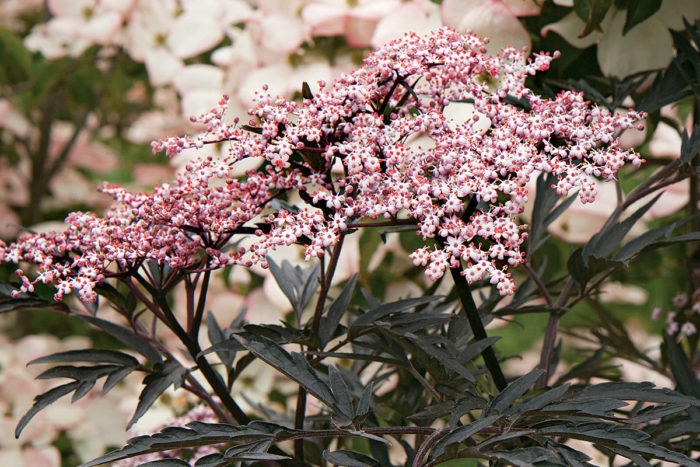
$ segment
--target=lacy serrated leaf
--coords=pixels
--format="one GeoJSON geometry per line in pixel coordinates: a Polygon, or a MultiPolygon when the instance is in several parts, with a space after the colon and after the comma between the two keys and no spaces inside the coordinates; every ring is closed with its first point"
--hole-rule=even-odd
{"type": "Polygon", "coordinates": [[[156,365],[154,373],[149,374],[144,378],[143,383],[145,386],[140,395],[138,404],[132,417],[127,425],[127,431],[137,421],[141,418],[163,392],[172,385],[177,388],[180,385],[188,370],[178,362],[173,360],[168,360],[163,363],[156,365]]]}
{"type": "Polygon", "coordinates": [[[355,413],[353,419],[353,424],[359,424],[369,415],[370,411],[370,407],[373,394],[373,383],[371,380],[368,385],[364,389],[355,409],[355,413]]]}
{"type": "Polygon", "coordinates": [[[82,314],[73,314],[72,316],[78,317],[98,327],[121,342],[127,347],[141,354],[154,364],[162,361],[160,353],[145,339],[136,335],[129,329],[99,318],[82,314]]]}
{"type": "Polygon", "coordinates": [[[554,448],[561,459],[570,467],[596,467],[586,461],[591,459],[591,457],[584,453],[576,450],[568,446],[551,441],[550,442],[550,447],[554,448]]]}
{"type": "Polygon", "coordinates": [[[601,398],[612,398],[622,400],[630,400],[647,402],[666,403],[688,403],[694,406],[700,406],[700,400],[684,395],[667,388],[656,388],[653,383],[647,382],[608,382],[590,386],[576,394],[572,399],[577,400],[595,400],[601,398]]]}
{"type": "MultiPolygon", "coordinates": [[[[206,319],[208,337],[212,347],[201,353],[203,355],[213,350],[217,355],[227,370],[232,367],[234,361],[236,356],[236,351],[240,349],[240,344],[239,349],[225,348],[227,349],[215,348],[218,344],[227,341],[227,337],[219,325],[213,313],[209,312],[206,319]]],[[[236,341],[230,340],[227,342],[234,342],[236,341]]]]}
{"type": "Polygon", "coordinates": [[[457,428],[439,440],[435,445],[431,451],[428,458],[431,461],[436,459],[443,454],[446,447],[453,444],[462,442],[476,434],[483,429],[490,426],[499,419],[502,417],[499,415],[492,415],[480,419],[466,425],[457,428]]]}
{"type": "Polygon", "coordinates": [[[138,467],[190,467],[189,463],[181,459],[175,458],[170,458],[168,459],[161,459],[144,463],[138,465],[138,467]]]}
{"type": "Polygon", "coordinates": [[[338,466],[355,467],[382,467],[382,465],[374,459],[364,454],[348,450],[343,450],[331,451],[325,450],[323,453],[323,458],[328,462],[338,466]]]}
{"type": "Polygon", "coordinates": [[[587,262],[589,257],[602,258],[607,257],[620,243],[634,225],[651,207],[661,197],[663,193],[659,193],[651,200],[638,209],[624,220],[616,224],[609,229],[594,235],[584,247],[582,253],[584,263],[587,267],[587,262]]]}
{"type": "Polygon", "coordinates": [[[57,387],[35,397],[34,404],[26,414],[19,421],[15,429],[15,438],[19,438],[20,434],[32,418],[40,411],[60,398],[74,391],[80,384],[79,382],[72,382],[57,387]]]}
{"type": "Polygon", "coordinates": [[[268,451],[272,444],[273,440],[272,438],[267,438],[246,443],[235,446],[226,450],[223,457],[227,460],[280,460],[289,459],[289,457],[270,453],[268,451]]]}
{"type": "Polygon", "coordinates": [[[681,154],[680,158],[682,162],[689,163],[700,154],[700,125],[695,125],[692,129],[690,135],[685,127],[682,134],[681,154]]]}
{"type": "Polygon", "coordinates": [[[559,460],[555,454],[544,448],[536,446],[521,448],[505,451],[489,451],[486,455],[495,460],[496,459],[508,462],[508,464],[517,467],[535,467],[539,462],[548,463],[545,465],[562,465],[555,462],[559,460]]]}
{"type": "Polygon", "coordinates": [[[563,395],[568,391],[570,386],[569,384],[565,384],[565,385],[550,389],[543,393],[531,398],[527,399],[521,403],[511,408],[504,413],[508,414],[520,414],[541,409],[554,401],[560,400],[563,395]]]}
{"type": "Polygon", "coordinates": [[[534,370],[529,373],[518,378],[512,382],[500,393],[496,396],[486,410],[487,415],[492,412],[502,413],[509,407],[519,398],[524,395],[527,391],[537,380],[544,372],[544,370],[534,370]]]}
{"type": "Polygon", "coordinates": [[[168,427],[155,434],[147,436],[141,436],[130,439],[125,447],[94,459],[81,465],[80,467],[91,467],[143,454],[218,444],[236,440],[275,439],[280,433],[293,433],[295,430],[289,430],[282,426],[266,422],[255,421],[243,426],[236,426],[216,423],[190,422],[184,427],[168,427]]]}
{"type": "Polygon", "coordinates": [[[603,417],[614,418],[613,411],[629,404],[617,399],[602,398],[592,400],[562,402],[545,406],[542,410],[548,412],[553,412],[572,413],[597,417],[603,417]]]}
{"type": "Polygon", "coordinates": [[[78,362],[90,362],[95,363],[102,362],[120,364],[126,366],[137,366],[139,363],[137,359],[132,356],[119,351],[98,349],[82,349],[78,350],[71,350],[40,357],[27,363],[29,365],[43,363],[78,362]]]}
{"type": "Polygon", "coordinates": [[[476,446],[477,450],[484,451],[485,447],[504,441],[529,435],[535,432],[533,430],[520,430],[508,432],[490,437],[482,442],[476,446]]]}
{"type": "Polygon", "coordinates": [[[0,282],[0,314],[7,312],[16,311],[22,309],[32,309],[45,308],[56,309],[60,311],[68,311],[68,308],[62,303],[51,302],[44,299],[37,294],[33,293],[21,293],[14,298],[10,295],[20,287],[4,282],[0,282]]]}
{"type": "Polygon", "coordinates": [[[295,353],[290,354],[279,345],[270,339],[248,333],[234,334],[235,339],[256,356],[300,384],[310,393],[330,407],[335,409],[335,400],[329,386],[324,382],[301,354],[295,353]]]}
{"type": "Polygon", "coordinates": [[[339,426],[344,426],[350,422],[354,417],[354,410],[351,393],[345,381],[335,367],[329,366],[328,370],[330,386],[335,402],[336,407],[340,413],[347,422],[339,426]]]}
{"type": "Polygon", "coordinates": [[[110,373],[107,377],[103,385],[102,391],[102,395],[106,394],[123,379],[134,371],[135,367],[123,367],[110,373]]]}
{"type": "Polygon", "coordinates": [[[635,415],[633,418],[623,420],[623,423],[630,424],[637,424],[644,423],[662,418],[685,410],[691,406],[687,403],[682,403],[680,404],[671,404],[659,406],[652,406],[646,407],[635,415]]]}
{"type": "Polygon", "coordinates": [[[456,404],[449,417],[448,423],[451,428],[456,428],[460,418],[470,412],[476,409],[484,409],[489,404],[486,400],[468,392],[464,396],[457,400],[456,404]]]}
{"type": "Polygon", "coordinates": [[[426,353],[426,354],[434,359],[447,370],[456,373],[471,383],[476,381],[472,373],[467,370],[457,359],[457,358],[438,346],[424,340],[424,336],[420,336],[408,334],[405,337],[426,353]]]}
{"type": "Polygon", "coordinates": [[[339,296],[332,302],[326,315],[322,317],[319,328],[319,336],[322,346],[329,342],[348,307],[352,297],[358,278],[357,272],[349,279],[339,296]]]}
{"type": "Polygon", "coordinates": [[[423,297],[404,299],[385,304],[381,304],[360,316],[353,322],[351,327],[355,328],[372,324],[373,322],[393,313],[396,313],[404,311],[442,299],[442,296],[426,296],[428,297],[423,297]]]}

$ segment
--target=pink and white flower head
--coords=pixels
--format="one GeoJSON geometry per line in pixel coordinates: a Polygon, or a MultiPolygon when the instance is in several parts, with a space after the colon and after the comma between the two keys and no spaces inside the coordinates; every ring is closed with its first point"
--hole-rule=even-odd
{"type": "MultiPolygon", "coordinates": [[[[197,137],[172,138],[153,143],[153,150],[174,156],[183,150],[223,142],[228,154],[219,159],[205,157],[190,163],[172,184],[161,185],[151,194],[135,194],[118,187],[103,188],[118,202],[105,218],[79,213],[69,216],[70,229],[66,233],[37,235],[0,249],[1,260],[37,262],[42,281],[58,284],[57,298],[76,289],[87,301],[94,297],[93,286],[115,268],[123,271],[148,259],[181,270],[200,266],[203,257],[211,269],[232,264],[266,266],[266,254],[278,248],[302,242],[306,259],[322,256],[361,221],[364,225],[375,220],[413,224],[427,245],[410,255],[432,280],[440,278],[447,269],[462,266],[468,282],[488,278],[504,296],[515,291],[508,269],[524,261],[520,247],[527,235],[516,219],[528,197],[527,183],[535,173],[544,171],[558,176],[556,188],[562,196],[577,188],[582,203],[596,199],[595,178],[610,181],[626,162],[638,166],[644,161],[634,151],[622,150],[615,136],[619,131],[636,127],[642,116],[632,110],[623,116],[589,104],[580,93],[566,91],[546,100],[525,87],[525,77],[547,69],[553,57],[538,53],[526,62],[521,51],[506,47],[500,55],[487,55],[483,39],[444,28],[425,37],[410,33],[368,56],[360,68],[330,84],[320,83],[318,92],[299,103],[270,95],[264,87],[251,111],[250,126],[227,124],[222,117],[228,101],[198,118],[206,130],[197,137]],[[458,124],[446,118],[443,111],[453,100],[473,103],[472,117],[458,124]],[[261,169],[249,171],[244,182],[231,175],[234,163],[254,156],[266,160],[261,169]],[[272,200],[285,197],[295,191],[307,204],[298,207],[273,209],[272,200]],[[224,246],[243,235],[254,235],[252,242],[230,253],[224,246]],[[406,140],[420,134],[432,140],[435,145],[410,146],[406,140]],[[340,163],[342,173],[331,170],[340,163]]],[[[25,277],[25,291],[32,282],[25,277]]]]}

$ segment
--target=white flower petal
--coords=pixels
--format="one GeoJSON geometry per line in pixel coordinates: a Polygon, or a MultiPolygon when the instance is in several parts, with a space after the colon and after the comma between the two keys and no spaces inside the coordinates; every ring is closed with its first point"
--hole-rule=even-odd
{"type": "Polygon", "coordinates": [[[171,83],[174,78],[177,74],[184,66],[183,62],[173,55],[170,51],[163,48],[146,49],[146,54],[144,62],[146,66],[151,85],[156,86],[162,86],[171,83]]]}
{"type": "Polygon", "coordinates": [[[551,31],[555,32],[572,45],[578,48],[586,48],[595,43],[603,34],[599,31],[594,31],[590,34],[582,38],[579,38],[580,33],[584,30],[586,24],[575,12],[571,12],[558,22],[548,24],[541,30],[541,34],[545,36],[551,31]]]}
{"type": "Polygon", "coordinates": [[[182,114],[186,116],[197,116],[207,112],[216,106],[218,101],[220,101],[222,97],[222,93],[220,89],[217,88],[212,90],[200,89],[189,91],[182,95],[181,103],[182,109],[182,114]]]}
{"type": "Polygon", "coordinates": [[[542,9],[543,0],[503,0],[503,2],[514,15],[519,16],[532,16],[539,15],[542,9]]]}
{"type": "Polygon", "coordinates": [[[302,19],[307,25],[311,27],[311,33],[315,36],[325,36],[342,35],[345,31],[347,18],[346,16],[348,9],[346,5],[319,3],[312,3],[304,8],[302,12],[302,19]]]}
{"type": "Polygon", "coordinates": [[[622,11],[614,11],[611,22],[604,29],[605,33],[600,39],[597,49],[597,55],[600,68],[606,76],[612,76],[623,78],[637,72],[667,67],[673,57],[673,42],[670,33],[661,22],[653,17],[635,26],[623,37],[622,32],[626,13],[622,11]]]}
{"type": "Polygon", "coordinates": [[[454,29],[458,28],[463,17],[470,11],[488,1],[489,0],[443,0],[441,7],[441,16],[443,24],[454,29]]]}
{"type": "Polygon", "coordinates": [[[279,64],[255,69],[242,79],[237,91],[237,94],[242,104],[246,106],[250,105],[256,92],[261,92],[263,84],[267,84],[271,95],[286,95],[290,90],[288,78],[293,71],[291,67],[283,62],[279,64]]]}
{"type": "Polygon", "coordinates": [[[179,93],[183,94],[195,90],[219,90],[223,84],[224,76],[224,72],[219,68],[211,65],[201,64],[189,65],[182,69],[174,79],[173,84],[179,93]]]}
{"type": "Polygon", "coordinates": [[[485,2],[465,14],[460,21],[457,31],[464,32],[470,30],[475,33],[489,38],[487,49],[490,54],[495,54],[505,47],[510,46],[520,49],[524,47],[531,48],[531,43],[529,34],[509,9],[502,2],[485,2]]]}
{"type": "Polygon", "coordinates": [[[86,8],[92,8],[95,3],[91,0],[48,0],[47,3],[48,9],[51,14],[56,17],[61,16],[83,17],[84,12],[86,8]]]}
{"type": "Polygon", "coordinates": [[[305,38],[305,27],[303,23],[295,18],[278,15],[271,15],[263,18],[260,23],[260,31],[259,42],[266,49],[279,52],[290,52],[296,50],[303,42],[305,38]]]}
{"type": "Polygon", "coordinates": [[[676,30],[686,29],[682,18],[684,18],[691,24],[700,19],[700,1],[676,0],[664,0],[659,11],[652,16],[662,22],[668,28],[676,30]]]}
{"type": "Polygon", "coordinates": [[[439,7],[435,4],[430,2],[421,5],[417,2],[412,2],[403,4],[392,13],[385,17],[378,23],[371,41],[371,45],[377,48],[391,41],[401,37],[406,33],[411,32],[418,34],[425,34],[440,27],[439,7]]]}
{"type": "Polygon", "coordinates": [[[210,50],[225,38],[225,34],[222,26],[213,18],[198,14],[190,13],[184,13],[176,18],[172,24],[171,31],[167,38],[167,44],[176,56],[183,59],[189,58],[210,50]]]}

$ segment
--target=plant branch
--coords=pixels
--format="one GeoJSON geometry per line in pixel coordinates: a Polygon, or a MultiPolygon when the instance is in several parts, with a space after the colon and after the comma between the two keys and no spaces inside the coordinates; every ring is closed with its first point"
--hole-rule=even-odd
{"type": "Polygon", "coordinates": [[[242,410],[231,396],[224,382],[221,377],[212,367],[204,355],[201,355],[202,350],[197,341],[192,339],[179,324],[163,295],[157,293],[154,298],[162,310],[167,319],[170,323],[170,327],[187,349],[193,359],[194,359],[203,375],[224,406],[229,410],[235,420],[240,424],[246,424],[250,422],[249,418],[242,410]]]}
{"type": "Polygon", "coordinates": [[[433,446],[443,437],[449,432],[449,429],[443,429],[438,431],[434,431],[420,446],[414,457],[412,467],[421,467],[423,464],[423,459],[428,453],[433,446]]]}
{"type": "MultiPolygon", "coordinates": [[[[458,296],[467,316],[468,321],[476,340],[480,341],[487,338],[487,334],[484,327],[478,312],[478,309],[472,297],[470,288],[466,280],[461,274],[461,266],[457,268],[449,268],[454,281],[458,296]]],[[[481,353],[487,368],[498,390],[501,391],[507,386],[507,382],[503,374],[492,346],[488,346],[481,353]]]]}
{"type": "Polygon", "coordinates": [[[190,337],[196,341],[198,337],[203,317],[206,301],[210,277],[211,275],[211,269],[205,270],[200,288],[200,292],[197,306],[192,324],[192,326],[189,331],[190,337]]]}
{"type": "Polygon", "coordinates": [[[553,308],[553,302],[551,297],[549,293],[541,279],[533,269],[528,260],[527,262],[522,263],[523,267],[527,273],[530,278],[532,279],[546,303],[549,308],[553,308]]]}

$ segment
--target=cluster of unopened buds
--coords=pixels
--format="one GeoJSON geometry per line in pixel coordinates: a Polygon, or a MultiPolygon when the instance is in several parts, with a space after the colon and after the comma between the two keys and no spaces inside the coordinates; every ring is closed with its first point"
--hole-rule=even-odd
{"type": "MultiPolygon", "coordinates": [[[[675,297],[673,301],[673,310],[668,311],[666,318],[666,332],[671,335],[681,338],[683,336],[691,336],[697,334],[697,329],[696,324],[700,324],[700,289],[696,289],[689,301],[687,294],[682,294],[675,297]]],[[[663,308],[655,307],[652,313],[652,319],[658,320],[664,312],[663,308]]]]}
{"type": "MultiPolygon", "coordinates": [[[[489,277],[503,295],[515,290],[508,268],[524,261],[521,245],[527,236],[517,218],[528,198],[527,182],[540,171],[557,175],[556,189],[562,196],[578,188],[581,202],[592,202],[596,196],[594,176],[608,182],[626,162],[638,167],[643,161],[636,152],[623,150],[615,136],[622,130],[637,127],[643,115],[631,110],[623,116],[589,104],[580,93],[565,91],[550,100],[540,97],[524,86],[526,77],[547,69],[555,55],[537,54],[525,61],[524,53],[508,47],[495,57],[486,54],[483,39],[444,28],[424,38],[411,33],[371,54],[361,68],[329,85],[321,82],[315,96],[305,85],[302,102],[293,102],[261,92],[251,113],[250,125],[224,122],[225,103],[198,119],[207,127],[198,137],[170,138],[153,144],[153,151],[175,155],[186,149],[220,143],[227,154],[220,158],[204,157],[189,164],[173,183],[159,186],[150,194],[134,194],[116,186],[102,188],[116,199],[116,205],[103,219],[90,214],[71,214],[66,233],[31,235],[14,244],[0,247],[1,261],[37,263],[40,269],[36,280],[57,284],[57,298],[76,288],[88,302],[96,282],[150,260],[178,269],[201,267],[203,257],[209,269],[233,264],[266,266],[266,255],[275,248],[303,243],[307,259],[322,256],[358,226],[414,224],[427,245],[410,254],[415,264],[423,266],[430,279],[439,279],[448,268],[461,267],[467,282],[489,277]],[[233,165],[244,158],[258,158],[264,163],[241,179],[232,176],[233,165]],[[445,117],[447,107],[470,104],[470,116],[462,121],[445,117]],[[225,248],[245,234],[252,239],[232,251],[225,248]],[[305,203],[300,207],[284,203],[296,192],[305,203]],[[428,142],[424,148],[411,143],[417,136],[428,142]]],[[[31,289],[32,281],[24,277],[23,291],[31,289]]]]}

